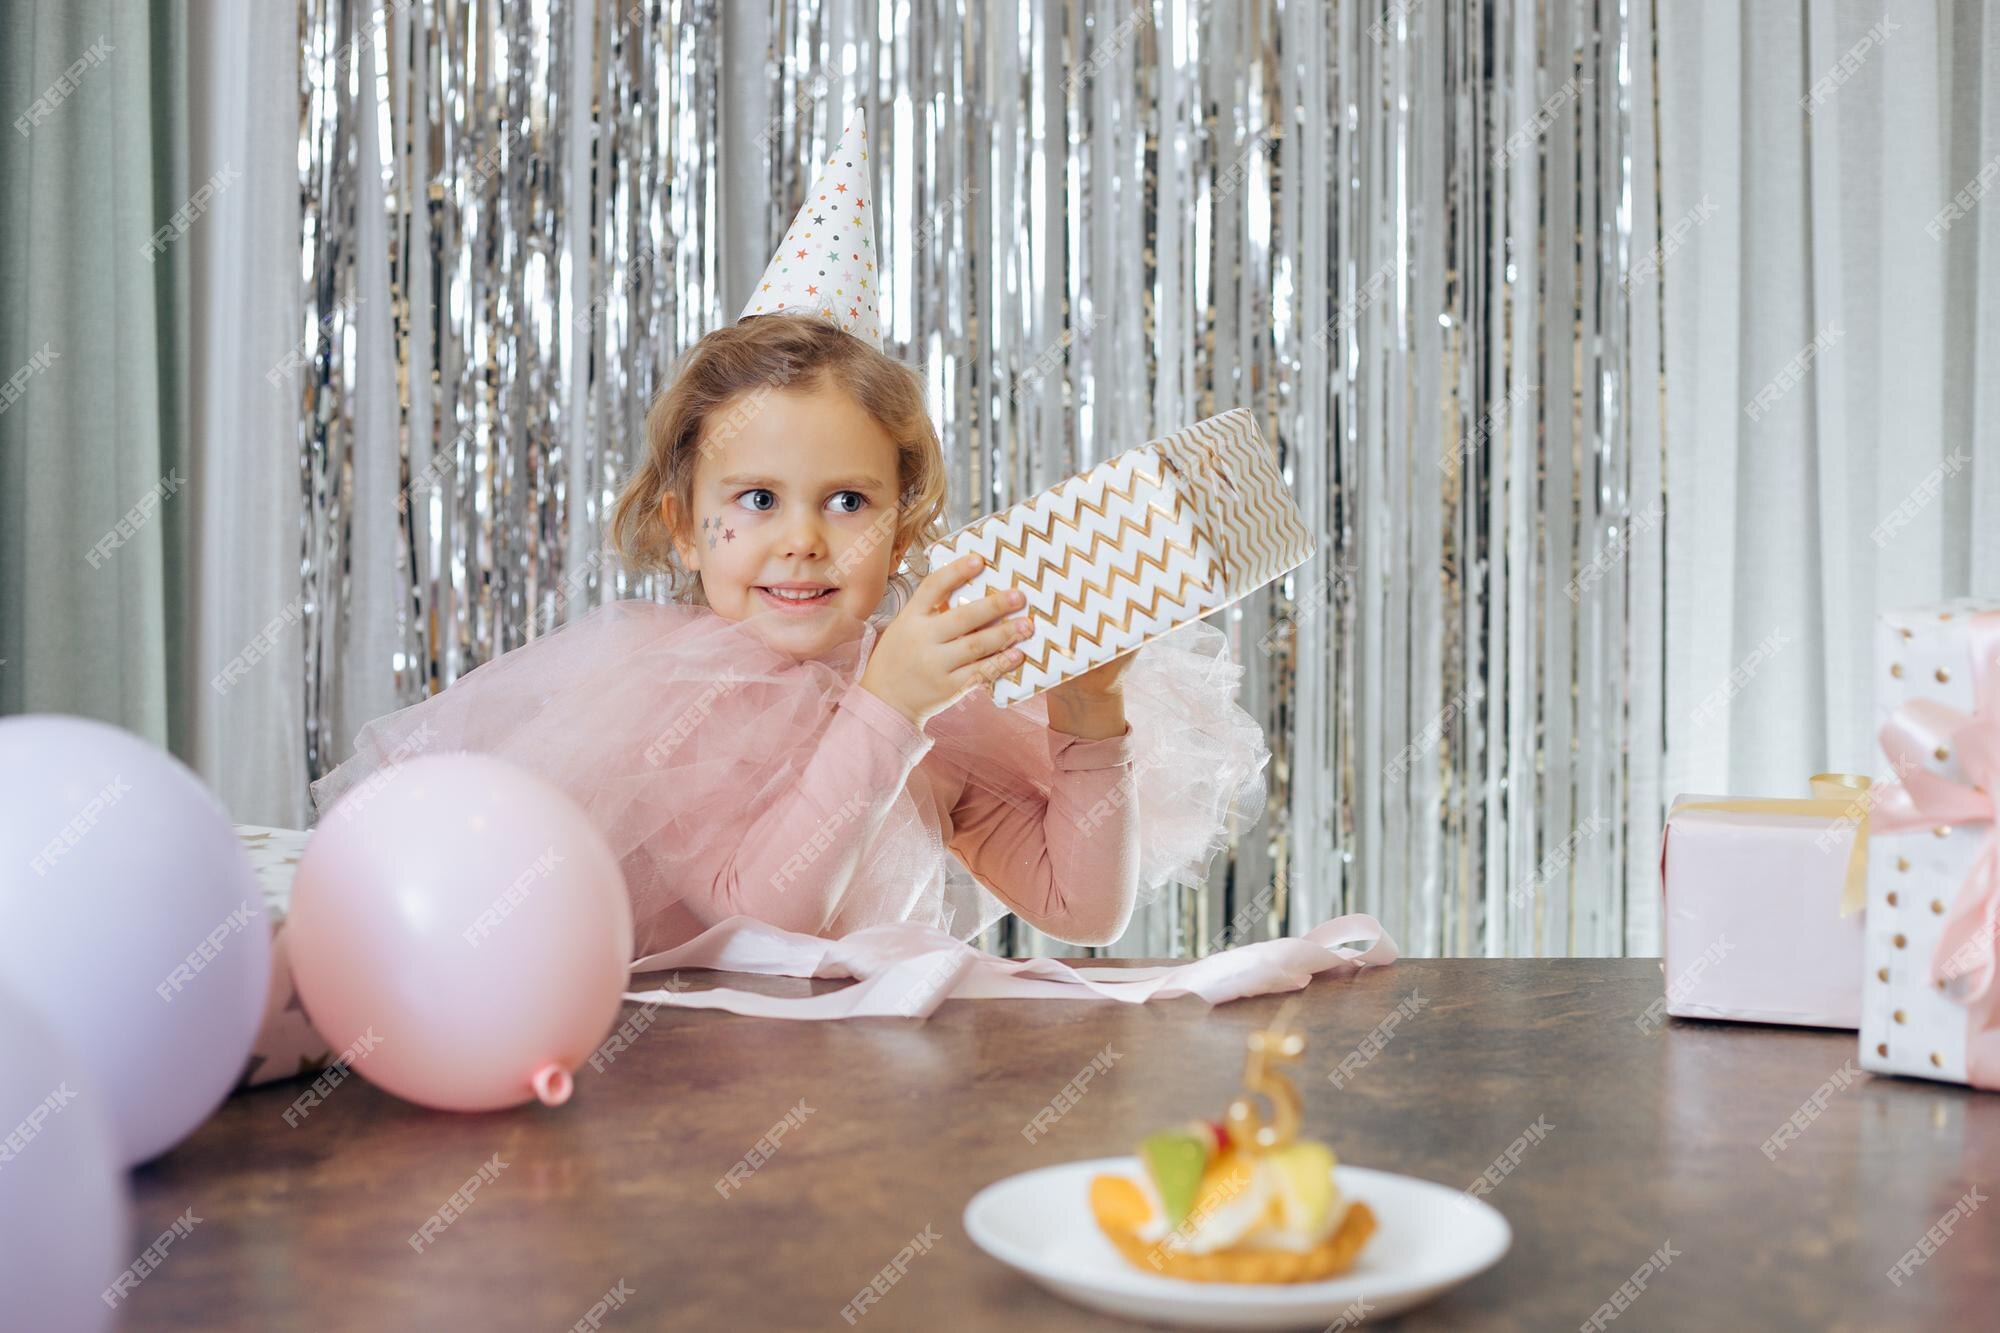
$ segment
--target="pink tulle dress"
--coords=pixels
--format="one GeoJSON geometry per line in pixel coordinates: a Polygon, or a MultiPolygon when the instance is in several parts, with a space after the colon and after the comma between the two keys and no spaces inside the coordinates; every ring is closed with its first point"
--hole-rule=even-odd
{"type": "Polygon", "coordinates": [[[1241,672],[1217,629],[1199,621],[1141,649],[1123,677],[1128,733],[1090,741],[1051,729],[1043,697],[1002,708],[981,688],[918,727],[858,684],[884,621],[856,621],[844,643],[804,656],[775,647],[753,622],[735,622],[702,607],[628,600],[609,604],[471,671],[441,693],[364,726],[353,756],[311,787],[320,812],[378,767],[423,753],[466,750],[490,754],[535,773],[577,801],[620,859],[634,911],[637,957],[676,946],[730,916],[747,915],[789,930],[831,937],[889,921],[918,921],[969,939],[1010,910],[1059,940],[1103,944],[1121,935],[1134,907],[1173,883],[1202,883],[1213,855],[1262,812],[1267,748],[1259,726],[1234,701],[1241,672]]]}

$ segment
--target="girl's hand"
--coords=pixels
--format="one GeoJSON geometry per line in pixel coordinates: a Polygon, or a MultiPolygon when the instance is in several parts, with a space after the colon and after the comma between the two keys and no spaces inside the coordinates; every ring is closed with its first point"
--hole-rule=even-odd
{"type": "Polygon", "coordinates": [[[1121,692],[1119,683],[1124,673],[1136,658],[1136,651],[1110,661],[1050,688],[1049,692],[1078,702],[1101,700],[1121,692]]]}
{"type": "Polygon", "coordinates": [[[1024,615],[1001,619],[1025,605],[1025,596],[1014,590],[998,592],[960,606],[948,606],[950,594],[975,576],[985,563],[974,554],[932,572],[918,585],[911,600],[881,634],[859,684],[919,726],[975,688],[988,684],[1020,664],[1025,655],[1013,645],[1028,637],[1032,627],[1024,615]]]}
{"type": "Polygon", "coordinates": [[[1057,731],[1090,739],[1116,737],[1128,730],[1120,678],[1136,657],[1136,653],[1128,653],[1050,688],[1047,692],[1050,726],[1057,731]]]}

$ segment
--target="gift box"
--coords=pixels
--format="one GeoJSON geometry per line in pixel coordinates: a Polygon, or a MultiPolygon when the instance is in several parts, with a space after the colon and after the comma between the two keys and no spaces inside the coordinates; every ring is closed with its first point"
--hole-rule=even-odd
{"type": "Polygon", "coordinates": [[[1855,1029],[1861,1022],[1862,905],[1865,889],[1865,780],[1830,774],[1814,778],[1812,799],[1682,796],[1670,811],[1662,846],[1665,1013],[1683,1017],[1855,1029]]]}
{"type": "Polygon", "coordinates": [[[293,879],[308,836],[306,832],[237,824],[236,831],[264,893],[272,930],[271,977],[263,1016],[249,1059],[236,1091],[321,1070],[334,1055],[328,1043],[313,1028],[293,984],[286,946],[285,927],[293,879]]]}
{"type": "Polygon", "coordinates": [[[1023,664],[994,683],[993,699],[1003,705],[1031,697],[1231,604],[1303,563],[1316,549],[1271,452],[1249,411],[1237,409],[1127,451],[1024,502],[969,524],[929,550],[932,568],[976,552],[987,566],[953,598],[965,602],[1009,587],[1023,590],[1034,633],[1021,643],[1023,664]]]}
{"type": "Polygon", "coordinates": [[[1869,896],[1860,1060],[1865,1069],[2000,1089],[2000,986],[1994,985],[1996,913],[2000,913],[2000,831],[1996,831],[1995,794],[2000,792],[2000,601],[1963,599],[1934,606],[1883,613],[1877,620],[1874,699],[1884,775],[1875,786],[1870,817],[1869,896]]]}

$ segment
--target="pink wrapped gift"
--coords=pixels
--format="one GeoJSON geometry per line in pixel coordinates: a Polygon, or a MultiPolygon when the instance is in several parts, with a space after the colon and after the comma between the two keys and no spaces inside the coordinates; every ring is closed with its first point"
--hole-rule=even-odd
{"type": "Polygon", "coordinates": [[[1663,850],[1665,1012],[1683,1017],[1854,1029],[1860,1026],[1866,827],[1863,817],[1865,780],[1827,774],[1814,780],[1814,799],[1682,796],[1669,814],[1663,850]]]}
{"type": "Polygon", "coordinates": [[[1871,820],[1868,920],[1860,1062],[1863,1068],[2000,1090],[2000,984],[1996,984],[1996,948],[2000,941],[2000,731],[2000,599],[1962,599],[1937,605],[1883,613],[1877,623],[1875,703],[1886,776],[1899,780],[1877,782],[1871,820]]]}
{"type": "Polygon", "coordinates": [[[250,1057],[236,1090],[319,1071],[333,1056],[329,1045],[314,1029],[293,986],[284,931],[292,881],[308,835],[300,831],[237,824],[236,830],[264,892],[272,926],[271,979],[263,1017],[250,1057]]]}

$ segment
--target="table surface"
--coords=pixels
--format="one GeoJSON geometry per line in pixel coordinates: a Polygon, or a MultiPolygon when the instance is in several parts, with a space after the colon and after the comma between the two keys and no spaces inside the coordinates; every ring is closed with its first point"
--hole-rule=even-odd
{"type": "MultiPolygon", "coordinates": [[[[134,1175],[138,1238],[150,1239],[190,1207],[202,1220],[128,1302],[128,1328],[571,1328],[609,1291],[630,1292],[603,1328],[848,1328],[840,1310],[926,1226],[940,1237],[858,1325],[872,1329],[1135,1328],[1066,1303],[972,1246],[960,1223],[967,1200],[985,1184],[1040,1165],[1129,1152],[1140,1134],[1191,1115],[1217,1115],[1239,1086],[1246,1034],[1269,1020],[1284,996],[1230,1002],[948,1001],[928,1020],[779,1021],[666,1009],[603,1071],[582,1070],[570,1104],[472,1116],[425,1112],[350,1078],[294,1128],[281,1115],[307,1084],[284,1082],[235,1096],[186,1143],[134,1175]],[[408,1238],[495,1153],[505,1168],[420,1255],[408,1238]],[[1117,1058],[1037,1142],[1022,1127],[1108,1045],[1117,1058]],[[802,1100],[810,1110],[773,1155],[725,1198],[716,1182],[802,1100]]],[[[1642,1018],[1663,988],[1657,959],[1404,960],[1348,978],[1320,977],[1303,993],[1305,1132],[1329,1142],[1344,1161],[1466,1187],[1493,1169],[1489,1201],[1511,1221],[1514,1245],[1497,1266],[1390,1326],[1409,1328],[1571,1329],[1585,1323],[1664,1244],[1674,1257],[1614,1321],[1617,1329],[1989,1327],[2000,1284],[2000,1208],[1977,1207],[1897,1285],[1888,1273],[1969,1190],[2000,1185],[2000,1095],[1856,1072],[1853,1033],[1642,1018]],[[1401,1004],[1409,1015],[1336,1091],[1325,1076],[1401,1004]],[[1772,1156],[1760,1147],[1796,1115],[1803,1128],[1772,1156]]],[[[688,973],[689,982],[805,995],[840,983],[688,973]]]]}

